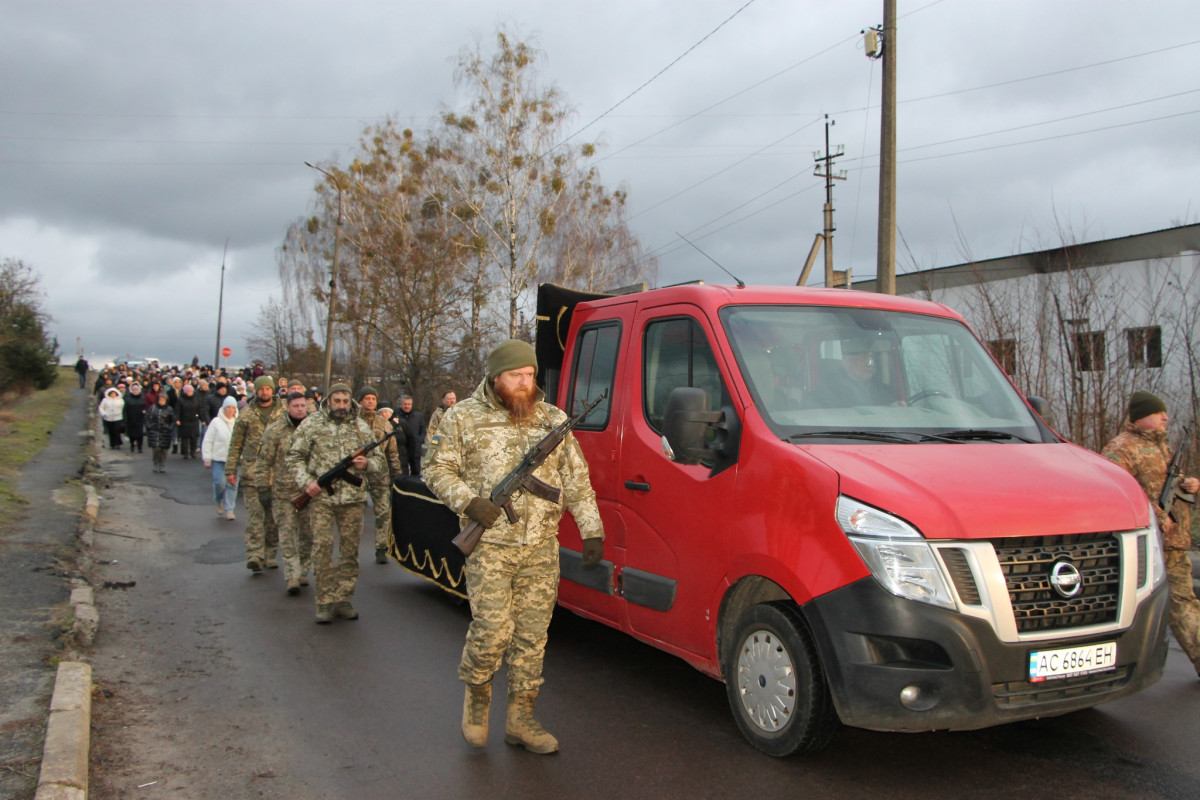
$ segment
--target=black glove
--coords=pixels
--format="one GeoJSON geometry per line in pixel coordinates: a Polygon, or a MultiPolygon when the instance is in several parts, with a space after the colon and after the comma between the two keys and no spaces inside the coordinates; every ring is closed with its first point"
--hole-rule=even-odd
{"type": "Polygon", "coordinates": [[[603,538],[587,538],[583,539],[582,564],[582,569],[593,569],[598,565],[602,558],[603,554],[603,538]]]}
{"type": "Polygon", "coordinates": [[[478,523],[485,529],[492,527],[502,512],[501,507],[494,504],[488,499],[478,495],[470,501],[464,510],[465,516],[478,523]]]}

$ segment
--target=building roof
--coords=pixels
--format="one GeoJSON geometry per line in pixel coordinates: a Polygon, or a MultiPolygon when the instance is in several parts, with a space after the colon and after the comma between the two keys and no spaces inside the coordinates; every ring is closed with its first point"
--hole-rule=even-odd
{"type": "MultiPolygon", "coordinates": [[[[1191,224],[1117,238],[1063,246],[1046,250],[900,274],[896,275],[896,293],[900,295],[916,294],[929,289],[944,289],[987,281],[994,281],[1110,264],[1169,258],[1188,252],[1200,252],[1200,224],[1191,224]]],[[[872,290],[875,284],[875,278],[853,282],[854,288],[872,290]]]]}

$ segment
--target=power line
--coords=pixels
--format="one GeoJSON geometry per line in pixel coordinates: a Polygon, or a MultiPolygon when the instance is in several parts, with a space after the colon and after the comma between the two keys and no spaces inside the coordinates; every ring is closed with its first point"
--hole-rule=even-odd
{"type": "MultiPolygon", "coordinates": [[[[1185,112],[1057,135],[955,152],[901,160],[899,164],[906,164],[975,153],[1028,144],[1038,143],[1177,118],[1200,113],[1200,109],[1185,112]]],[[[793,175],[784,181],[687,233],[691,236],[700,239],[706,238],[718,232],[765,212],[790,199],[819,187],[816,183],[732,221],[720,227],[702,234],[696,233],[712,223],[729,215],[796,178],[808,174],[807,169],[793,175]]],[[[657,257],[671,254],[682,247],[669,242],[649,252],[657,257]]],[[[865,171],[868,167],[860,166],[852,171],[865,171]]],[[[864,157],[849,159],[853,161],[864,162],[864,157]]]]}
{"type": "Polygon", "coordinates": [[[673,66],[702,44],[755,1],[756,0],[746,0],[748,1],[711,31],[647,80],[608,109],[552,147],[549,152],[564,144],[590,127],[630,99],[660,77],[673,66]]]}
{"type": "Polygon", "coordinates": [[[813,120],[783,136],[771,144],[765,145],[752,153],[715,172],[653,205],[641,210],[629,217],[629,222],[634,219],[684,194],[731,169],[759,155],[766,150],[799,133],[820,120],[813,120]]]}

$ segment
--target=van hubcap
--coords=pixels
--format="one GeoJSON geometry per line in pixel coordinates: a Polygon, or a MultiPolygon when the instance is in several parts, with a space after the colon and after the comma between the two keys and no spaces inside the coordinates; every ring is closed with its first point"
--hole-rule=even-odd
{"type": "Polygon", "coordinates": [[[789,653],[775,634],[765,629],[749,633],[742,643],[737,662],[737,687],[745,715],[752,723],[764,731],[771,732],[780,730],[789,723],[796,701],[796,680],[794,667],[789,653]]]}

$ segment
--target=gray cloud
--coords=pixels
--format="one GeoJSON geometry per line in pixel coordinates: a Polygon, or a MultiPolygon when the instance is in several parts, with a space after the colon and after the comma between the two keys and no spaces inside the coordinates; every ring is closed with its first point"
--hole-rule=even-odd
{"type": "MultiPolygon", "coordinates": [[[[458,105],[452,69],[457,54],[508,22],[546,52],[543,74],[575,108],[574,132],[623,99],[735,12],[744,0],[603,3],[464,0],[419,4],[372,2],[0,2],[0,105],[0,256],[26,259],[43,277],[57,332],[69,352],[79,336],[90,351],[156,350],[163,359],[212,358],[221,248],[230,239],[225,341],[240,352],[256,310],[278,289],[274,254],[289,222],[310,212],[316,176],[302,162],[347,159],[364,125],[390,115],[420,129],[442,108],[458,105]]],[[[958,262],[965,246],[980,259],[1058,243],[1059,231],[1085,239],[1124,235],[1196,220],[1200,171],[1195,58],[1200,6],[1184,0],[1152,0],[1137,5],[1094,1],[988,3],[946,0],[900,4],[899,225],[912,258],[921,268],[958,262]]],[[[864,57],[857,32],[882,20],[879,0],[833,3],[758,0],[577,139],[602,142],[600,168],[605,184],[628,188],[634,229],[661,258],[661,282],[726,277],[674,234],[678,230],[747,281],[793,283],[820,222],[824,189],[812,174],[812,152],[823,147],[822,114],[830,113],[849,179],[836,185],[835,257],[858,276],[874,274],[880,66],[864,57]]]]}

